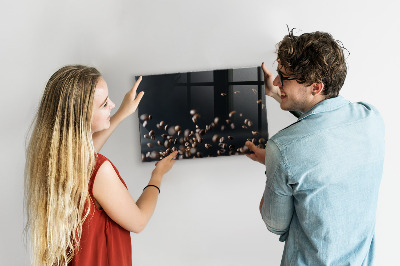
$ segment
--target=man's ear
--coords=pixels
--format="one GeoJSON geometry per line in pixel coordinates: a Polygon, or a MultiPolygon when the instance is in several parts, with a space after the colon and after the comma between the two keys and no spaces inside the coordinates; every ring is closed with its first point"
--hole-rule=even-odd
{"type": "Polygon", "coordinates": [[[312,84],[312,95],[317,95],[321,93],[324,87],[324,84],[321,82],[316,82],[312,84]]]}

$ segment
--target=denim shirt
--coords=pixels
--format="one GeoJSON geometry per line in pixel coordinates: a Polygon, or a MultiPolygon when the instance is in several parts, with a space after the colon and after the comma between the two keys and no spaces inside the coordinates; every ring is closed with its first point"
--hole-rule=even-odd
{"type": "Polygon", "coordinates": [[[374,265],[374,239],[376,210],[379,187],[382,175],[384,154],[384,124],[379,112],[371,105],[364,103],[352,103],[340,96],[321,102],[300,116],[298,121],[274,135],[267,143],[265,160],[267,180],[264,195],[264,202],[261,208],[261,215],[268,229],[272,232],[280,235],[280,241],[285,241],[281,265],[374,265]]]}

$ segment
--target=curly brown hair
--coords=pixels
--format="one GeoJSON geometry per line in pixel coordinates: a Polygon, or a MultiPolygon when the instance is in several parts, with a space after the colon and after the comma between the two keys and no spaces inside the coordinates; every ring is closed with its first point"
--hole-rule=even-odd
{"type": "Polygon", "coordinates": [[[321,32],[317,31],[312,33],[305,33],[299,36],[295,36],[292,29],[277,45],[277,60],[285,69],[287,73],[296,77],[298,82],[302,84],[304,83],[308,86],[316,82],[321,82],[325,85],[322,93],[328,98],[332,98],[338,96],[339,92],[343,85],[347,74],[347,68],[343,51],[345,49],[342,45],[340,41],[334,40],[330,33],[321,32]]]}

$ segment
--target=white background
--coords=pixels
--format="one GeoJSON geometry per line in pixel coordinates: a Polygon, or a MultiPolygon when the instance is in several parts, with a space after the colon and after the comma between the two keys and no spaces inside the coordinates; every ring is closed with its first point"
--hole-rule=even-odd
{"type": "MultiPolygon", "coordinates": [[[[376,1],[245,1],[160,1],[84,1],[80,0],[50,1],[23,1],[17,0],[0,2],[0,44],[1,110],[2,116],[0,146],[1,177],[0,182],[0,265],[29,265],[29,253],[23,237],[24,216],[23,207],[23,176],[26,136],[48,78],[62,65],[79,63],[95,66],[102,72],[109,86],[111,99],[118,104],[131,86],[135,75],[257,66],[264,60],[270,69],[275,69],[275,45],[287,32],[286,23],[299,34],[318,30],[329,32],[352,53],[348,58],[348,77],[340,94],[352,101],[365,101],[377,106],[386,122],[386,157],[378,204],[376,232],[379,265],[396,265],[398,255],[399,167],[399,140],[398,111],[400,58],[399,53],[399,38],[400,22],[397,1],[386,0],[376,1]]],[[[226,157],[177,161],[173,169],[165,177],[156,211],[146,229],[138,235],[132,234],[133,265],[279,265],[283,246],[275,235],[267,231],[258,212],[258,204],[264,189],[264,167],[243,156],[226,157]]],[[[138,120],[136,113],[121,124],[102,151],[116,164],[133,197],[137,198],[149,179],[154,163],[140,163],[138,120]]],[[[294,121],[291,115],[280,110],[278,105],[269,99],[268,106],[269,129],[272,134],[294,121]]]]}

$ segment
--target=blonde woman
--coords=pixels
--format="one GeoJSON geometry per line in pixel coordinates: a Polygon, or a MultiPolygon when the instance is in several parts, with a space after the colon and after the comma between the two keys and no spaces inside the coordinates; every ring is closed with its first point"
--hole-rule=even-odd
{"type": "Polygon", "coordinates": [[[95,68],[77,65],[63,67],[52,75],[46,86],[35,121],[27,152],[25,185],[27,220],[27,229],[30,235],[33,265],[132,265],[130,232],[140,233],[144,228],[155,210],[162,178],[173,166],[176,152],[160,161],[153,171],[149,182],[139,199],[135,202],[129,193],[124,182],[114,165],[105,157],[98,153],[109,137],[122,120],[134,113],[144,93],[135,94],[142,78],[140,78],[126,95],[118,111],[110,119],[110,112],[115,106],[109,97],[107,84],[95,68]]]}

